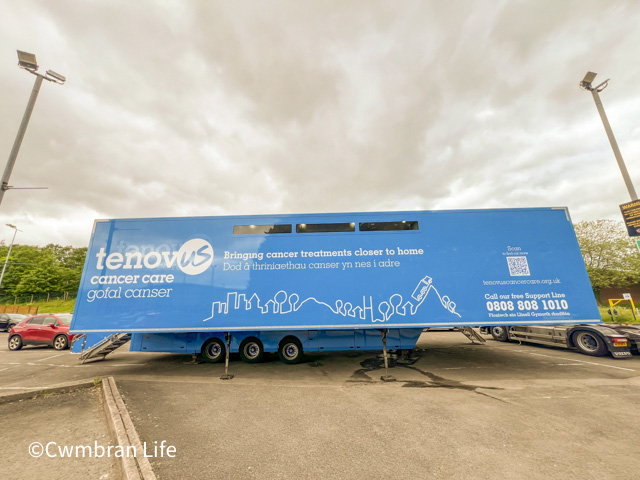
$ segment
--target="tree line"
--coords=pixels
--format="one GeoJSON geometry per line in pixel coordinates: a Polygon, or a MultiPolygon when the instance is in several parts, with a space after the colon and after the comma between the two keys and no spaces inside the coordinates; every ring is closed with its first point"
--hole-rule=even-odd
{"type": "MultiPolygon", "coordinates": [[[[14,245],[0,290],[0,294],[5,295],[17,296],[29,294],[55,292],[74,292],[78,290],[82,271],[87,251],[86,247],[78,248],[51,244],[44,247],[21,245],[14,245]]],[[[640,254],[634,240],[628,237],[626,229],[622,222],[611,220],[580,221],[574,225],[579,244],[594,292],[598,298],[601,289],[609,287],[629,287],[640,283],[640,254]]],[[[6,258],[8,246],[0,243],[0,261],[6,258]]]]}
{"type": "MultiPolygon", "coordinates": [[[[56,292],[74,292],[78,290],[87,250],[86,246],[80,248],[50,244],[44,247],[23,245],[14,245],[7,263],[0,291],[3,296],[19,296],[29,294],[56,292]]],[[[0,245],[0,258],[3,263],[7,256],[9,247],[5,245],[0,245]]]]}
{"type": "Polygon", "coordinates": [[[579,221],[574,226],[582,254],[595,295],[598,299],[601,289],[609,287],[628,287],[640,284],[640,253],[635,240],[629,237],[623,222],[612,220],[579,221]]]}

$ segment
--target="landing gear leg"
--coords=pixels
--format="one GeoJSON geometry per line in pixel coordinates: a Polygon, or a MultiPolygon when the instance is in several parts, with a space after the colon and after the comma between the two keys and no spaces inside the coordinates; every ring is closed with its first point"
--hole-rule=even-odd
{"type": "Polygon", "coordinates": [[[192,354],[192,357],[190,361],[184,363],[187,365],[196,365],[199,363],[197,354],[192,354]]]}
{"type": "Polygon", "coordinates": [[[225,372],[220,378],[223,380],[229,380],[234,378],[234,375],[228,373],[229,367],[230,345],[231,339],[231,335],[227,332],[225,335],[226,342],[225,365],[225,372]]]}
{"type": "Polygon", "coordinates": [[[396,360],[397,364],[404,365],[410,365],[416,362],[418,358],[414,358],[412,357],[413,353],[413,350],[409,349],[404,349],[400,351],[400,357],[396,360]]]}
{"type": "Polygon", "coordinates": [[[383,352],[385,371],[385,375],[381,376],[381,380],[385,382],[392,382],[396,380],[394,377],[388,374],[388,361],[387,338],[387,334],[388,330],[384,329],[382,332],[383,352]]]}

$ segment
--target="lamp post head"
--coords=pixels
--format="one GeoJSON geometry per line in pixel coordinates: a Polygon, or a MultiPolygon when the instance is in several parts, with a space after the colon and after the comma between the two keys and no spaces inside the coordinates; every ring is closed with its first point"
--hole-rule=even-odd
{"type": "Polygon", "coordinates": [[[65,83],[66,79],[67,78],[51,70],[47,70],[46,72],[45,79],[52,81],[61,85],[65,83]]]}
{"type": "Polygon", "coordinates": [[[39,66],[38,66],[35,54],[17,50],[19,62],[18,63],[19,67],[24,69],[35,75],[40,77],[48,81],[63,85],[66,81],[66,77],[52,70],[47,70],[45,74],[37,72],[39,66]]]}
{"type": "Polygon", "coordinates": [[[8,226],[12,228],[16,229],[18,228],[14,225],[10,224],[6,224],[6,226],[8,226]]]}
{"type": "Polygon", "coordinates": [[[586,74],[582,81],[580,83],[580,87],[586,90],[593,90],[592,84],[597,74],[589,71],[586,74]]]}
{"type": "Polygon", "coordinates": [[[34,72],[38,70],[38,66],[35,54],[30,53],[18,50],[17,51],[19,61],[18,65],[22,68],[26,69],[30,71],[34,72]]]}

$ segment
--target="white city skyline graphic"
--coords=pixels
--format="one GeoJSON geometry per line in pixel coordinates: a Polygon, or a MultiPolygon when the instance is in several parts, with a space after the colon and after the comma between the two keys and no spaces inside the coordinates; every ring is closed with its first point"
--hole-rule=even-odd
{"type": "Polygon", "coordinates": [[[296,312],[307,304],[317,304],[330,310],[333,314],[363,320],[369,320],[373,323],[386,323],[395,315],[402,316],[415,315],[418,309],[431,291],[435,292],[443,308],[453,314],[461,318],[460,314],[455,311],[456,304],[447,295],[441,295],[433,285],[431,277],[426,276],[419,281],[410,298],[405,301],[403,295],[396,293],[378,304],[375,312],[372,296],[363,295],[361,303],[355,304],[339,299],[331,304],[311,296],[303,299],[296,293],[289,293],[283,290],[278,291],[273,297],[264,302],[256,292],[247,298],[247,294],[237,292],[228,292],[225,301],[214,301],[212,305],[211,316],[203,320],[204,323],[220,315],[226,315],[233,311],[255,311],[261,314],[271,313],[284,315],[296,312]]]}

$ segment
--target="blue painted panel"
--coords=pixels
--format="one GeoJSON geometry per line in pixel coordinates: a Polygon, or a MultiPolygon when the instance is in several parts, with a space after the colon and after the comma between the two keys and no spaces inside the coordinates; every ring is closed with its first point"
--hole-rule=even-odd
{"type": "Polygon", "coordinates": [[[398,329],[398,335],[400,340],[400,344],[399,348],[405,349],[409,348],[410,349],[414,348],[417,341],[422,333],[422,329],[398,329]]]}
{"type": "Polygon", "coordinates": [[[331,349],[344,350],[354,349],[355,345],[354,330],[323,330],[318,332],[318,350],[329,350],[331,349]]]}
{"type": "Polygon", "coordinates": [[[579,323],[601,322],[570,219],[565,209],[522,209],[403,212],[112,220],[95,223],[72,322],[71,332],[199,332],[406,328],[510,324],[579,323]],[[352,232],[296,233],[297,224],[353,223],[352,232]],[[360,231],[361,222],[417,222],[418,230],[360,231]],[[291,225],[291,233],[233,234],[237,225],[283,225],[291,225]]]}
{"type": "Polygon", "coordinates": [[[155,352],[167,352],[188,353],[192,353],[194,349],[192,346],[196,339],[196,334],[192,333],[173,334],[161,333],[146,333],[141,336],[141,342],[140,351],[155,352]]]}
{"type": "MultiPolygon", "coordinates": [[[[350,350],[354,349],[354,337],[357,350],[382,350],[382,333],[378,330],[355,330],[309,331],[277,331],[269,330],[260,332],[230,332],[232,337],[231,346],[231,353],[238,353],[240,342],[249,337],[255,337],[262,341],[265,352],[277,352],[282,338],[293,336],[301,342],[304,352],[350,350]]],[[[130,351],[160,352],[168,353],[199,354],[205,341],[213,337],[217,337],[226,342],[223,334],[201,332],[184,334],[176,333],[151,333],[133,334],[130,344],[130,351]]],[[[388,329],[388,349],[413,349],[423,329],[388,329]]]]}

